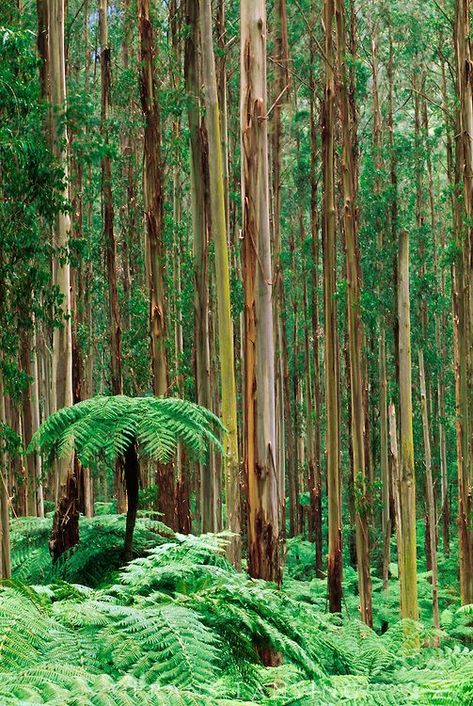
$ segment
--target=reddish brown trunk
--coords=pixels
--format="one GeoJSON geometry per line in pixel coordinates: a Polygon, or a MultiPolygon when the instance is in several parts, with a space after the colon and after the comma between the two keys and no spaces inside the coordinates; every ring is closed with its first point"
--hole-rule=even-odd
{"type": "Polygon", "coordinates": [[[325,386],[327,425],[326,440],[328,508],[328,558],[327,562],[328,576],[329,607],[331,612],[340,612],[342,600],[342,531],[340,472],[340,447],[339,426],[340,422],[339,385],[339,368],[337,322],[337,281],[335,183],[335,55],[333,39],[334,10],[334,0],[324,0],[325,44],[325,90],[322,114],[322,172],[323,176],[322,223],[323,261],[324,266],[325,360],[325,386]]]}
{"type": "MultiPolygon", "coordinates": [[[[146,230],[146,253],[150,309],[151,362],[154,394],[160,396],[168,394],[169,388],[166,342],[166,299],[164,285],[164,215],[163,166],[161,146],[161,117],[155,66],[156,48],[153,28],[150,17],[150,0],[138,0],[137,7],[139,26],[139,54],[141,70],[140,79],[141,105],[144,120],[143,171],[143,182],[146,230]]],[[[158,497],[156,509],[163,514],[163,521],[171,527],[175,526],[174,464],[159,464],[157,471],[158,497]]]]}
{"type": "Polygon", "coordinates": [[[54,561],[56,561],[67,551],[76,545],[79,540],[79,518],[78,497],[77,478],[72,475],[68,477],[64,495],[61,498],[54,517],[52,537],[49,543],[49,549],[54,561]]]}
{"type": "Polygon", "coordinates": [[[266,38],[266,3],[262,0],[242,0],[241,5],[241,137],[242,167],[244,314],[245,406],[245,467],[248,486],[248,568],[252,577],[281,582],[281,569],[279,480],[280,474],[277,465],[276,441],[273,314],[272,285],[272,268],[270,247],[268,149],[267,135],[266,38]]]}

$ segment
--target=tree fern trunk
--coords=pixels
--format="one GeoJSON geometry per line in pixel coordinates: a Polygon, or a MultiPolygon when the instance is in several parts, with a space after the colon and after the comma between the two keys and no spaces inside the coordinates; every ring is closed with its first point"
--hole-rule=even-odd
{"type": "Polygon", "coordinates": [[[125,480],[128,502],[128,507],[126,519],[126,524],[124,548],[124,561],[130,561],[133,556],[133,535],[136,522],[138,503],[139,473],[139,463],[135,444],[133,443],[127,449],[124,456],[124,466],[125,480]]]}

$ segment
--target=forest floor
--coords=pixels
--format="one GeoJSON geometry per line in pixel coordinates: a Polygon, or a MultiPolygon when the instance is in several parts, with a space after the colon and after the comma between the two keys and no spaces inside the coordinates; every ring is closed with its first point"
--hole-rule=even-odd
{"type": "MultiPolygon", "coordinates": [[[[450,558],[439,557],[441,632],[437,636],[431,627],[431,589],[425,566],[419,564],[419,595],[421,622],[416,628],[421,647],[406,642],[406,627],[398,619],[399,589],[394,562],[387,591],[373,573],[374,631],[357,621],[357,572],[349,566],[344,572],[344,614],[336,617],[327,613],[325,581],[314,577],[314,545],[300,538],[289,539],[283,590],[236,572],[223,556],[225,537],[175,535],[152,517],[140,516],[135,535],[136,560],[120,568],[125,517],[103,513],[90,520],[81,519],[81,544],[54,568],[47,549],[52,519],[21,518],[12,521],[12,580],[2,583],[0,605],[0,706],[141,706],[261,704],[268,706],[296,706],[350,704],[473,704],[473,607],[460,609],[457,578],[458,550],[453,544],[450,558]],[[259,655],[270,650],[279,657],[280,667],[263,667],[259,655]]],[[[420,545],[418,556],[426,555],[420,545]]]]}

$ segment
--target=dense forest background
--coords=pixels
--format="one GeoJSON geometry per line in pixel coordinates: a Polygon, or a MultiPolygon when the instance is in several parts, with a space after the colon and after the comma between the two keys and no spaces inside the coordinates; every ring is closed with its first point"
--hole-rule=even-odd
{"type": "Polygon", "coordinates": [[[5,704],[70,704],[265,703],[269,704],[472,703],[471,610],[473,595],[473,88],[469,0],[214,0],[7,0],[0,9],[0,575],[7,580],[0,592],[0,660],[5,704]],[[150,396],[188,400],[208,409],[222,421],[175,400],[156,407],[150,396]],[[66,667],[61,675],[56,661],[62,650],[66,667]]]}

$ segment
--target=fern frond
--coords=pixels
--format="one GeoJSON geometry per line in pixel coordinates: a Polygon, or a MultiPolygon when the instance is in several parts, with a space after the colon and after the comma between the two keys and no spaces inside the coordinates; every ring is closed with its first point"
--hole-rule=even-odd
{"type": "Polygon", "coordinates": [[[136,441],[142,454],[159,462],[168,462],[172,458],[178,443],[182,443],[191,454],[202,459],[210,443],[222,450],[218,436],[224,429],[219,419],[214,414],[194,403],[176,398],[139,397],[132,398],[121,395],[110,397],[98,396],[60,410],[49,417],[34,435],[27,452],[40,449],[48,462],[66,456],[74,449],[83,466],[95,467],[100,459],[104,459],[110,465],[125,452],[130,444],[136,441]]]}

